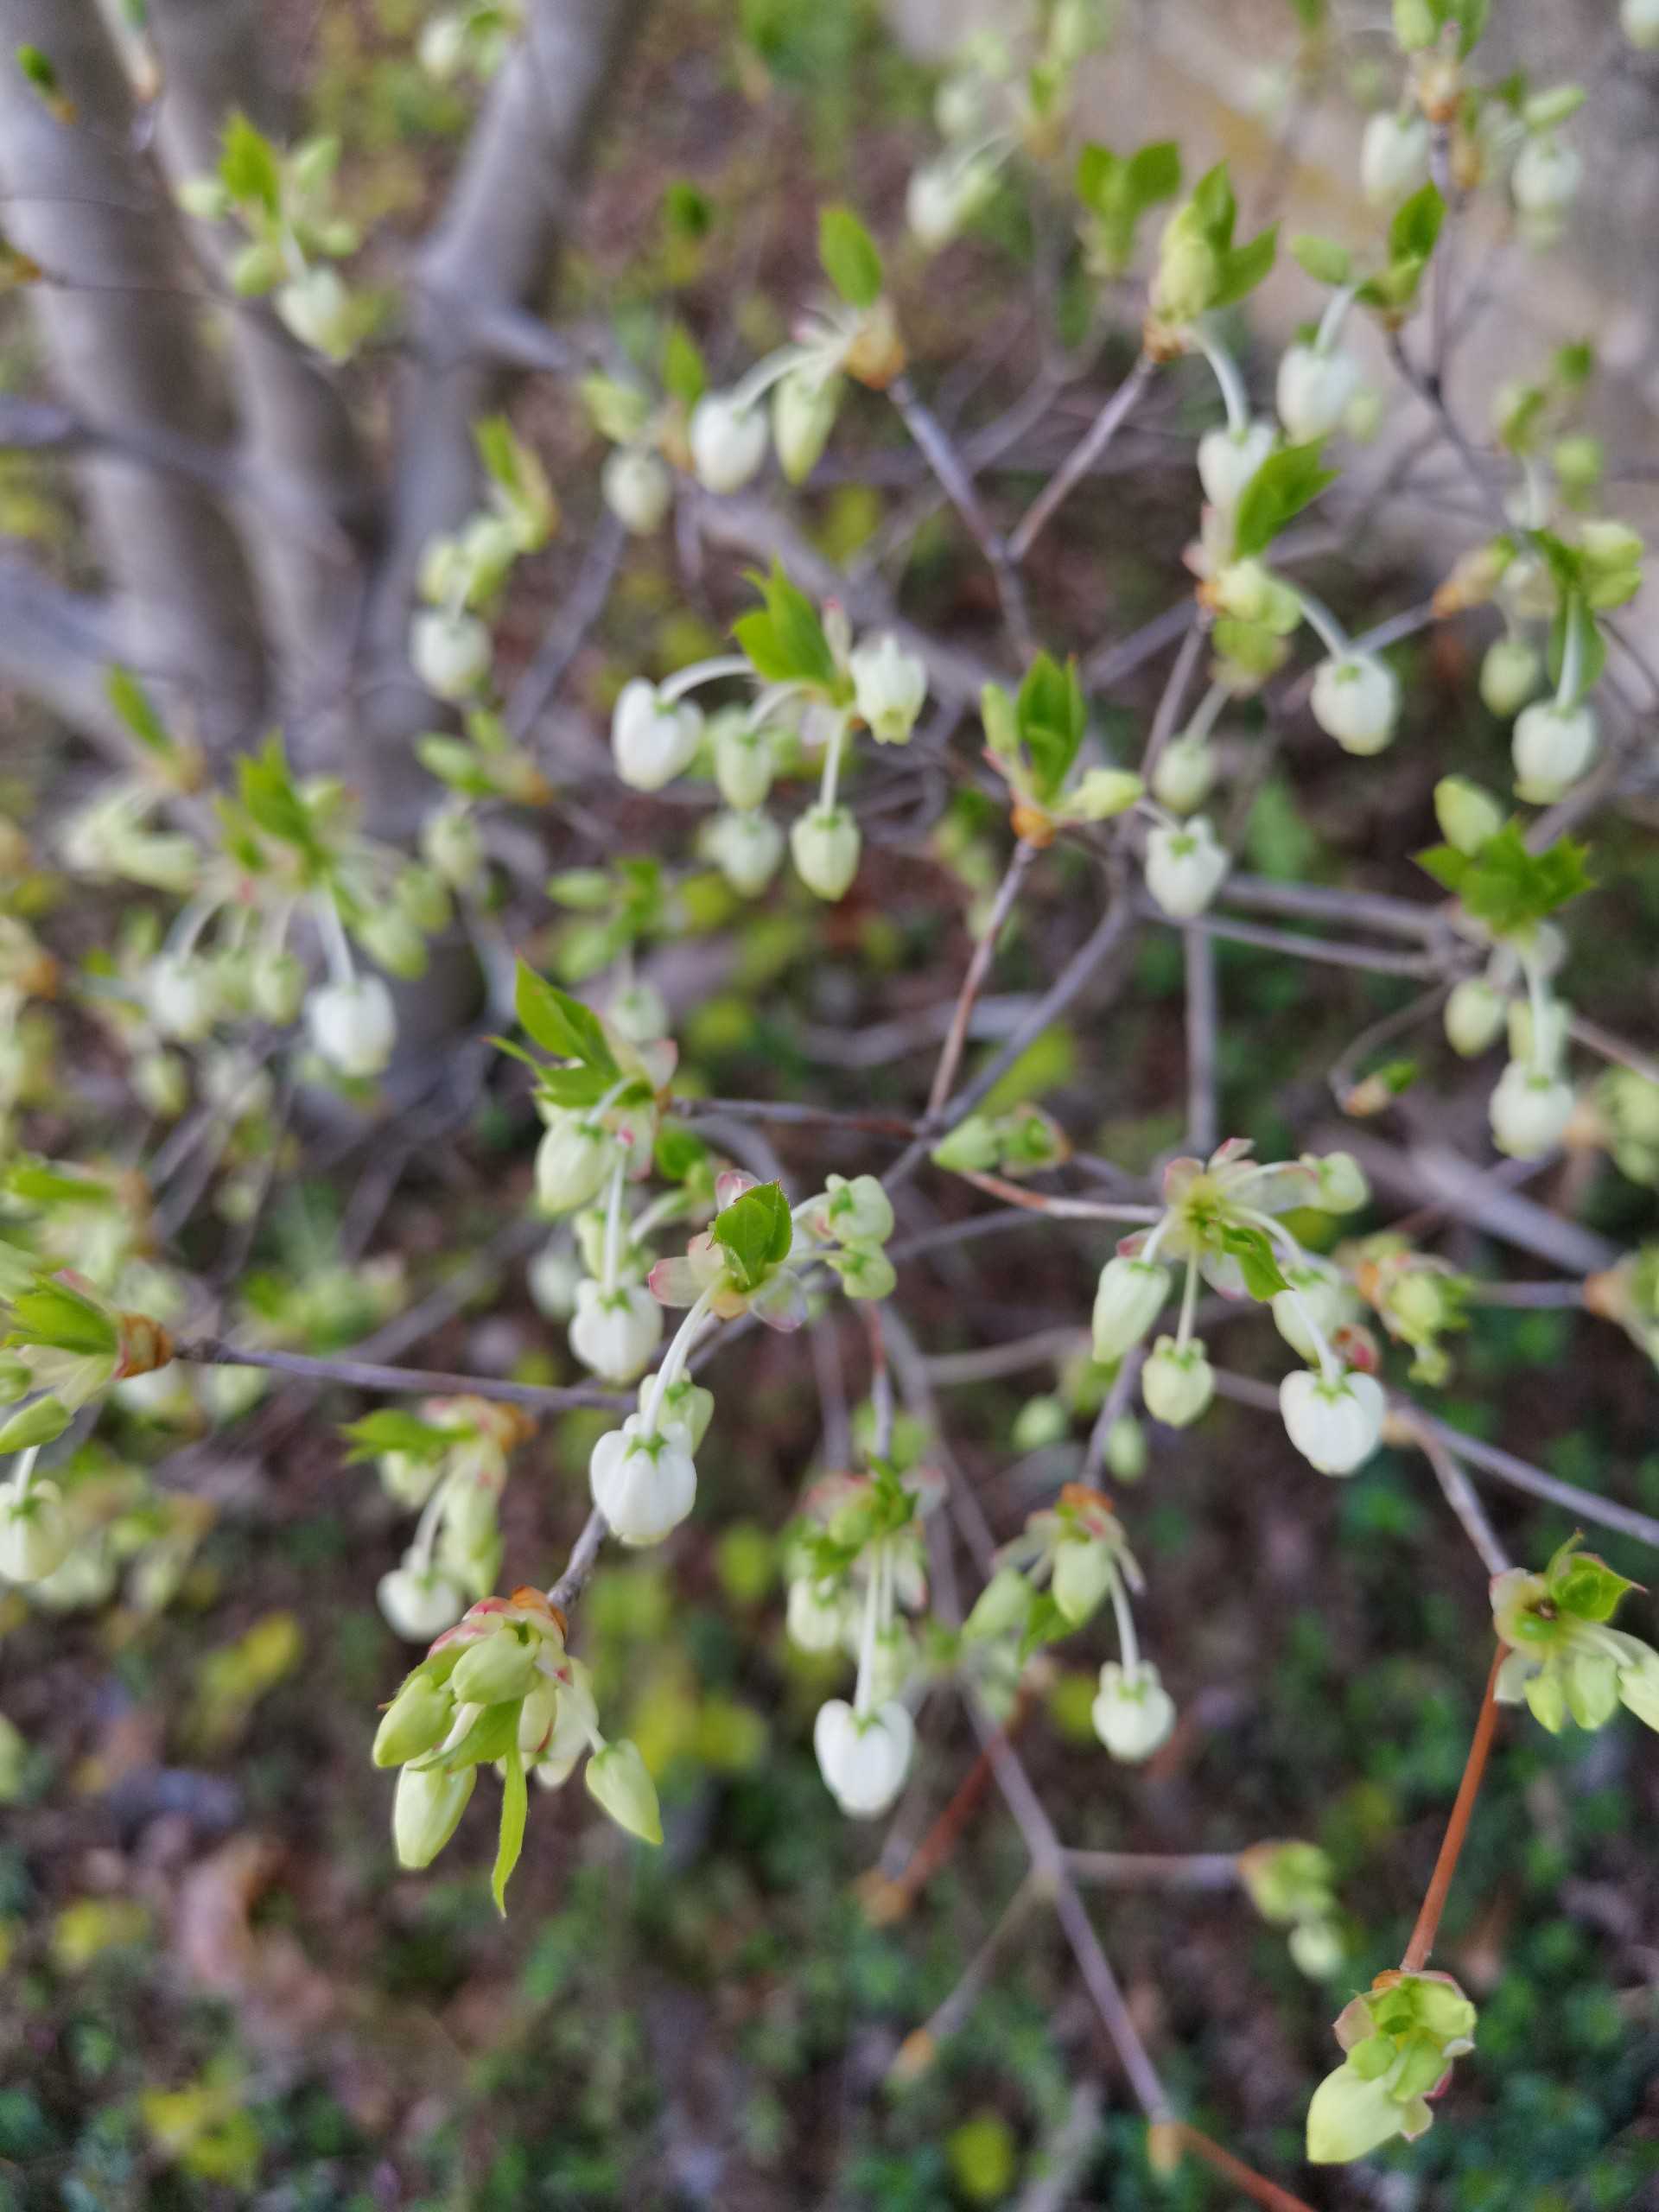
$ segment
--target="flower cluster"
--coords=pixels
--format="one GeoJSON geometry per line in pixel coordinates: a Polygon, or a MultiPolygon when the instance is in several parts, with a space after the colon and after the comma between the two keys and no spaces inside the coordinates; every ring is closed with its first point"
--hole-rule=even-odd
{"type": "Polygon", "coordinates": [[[1334,2031],[1346,2055],[1344,2063],[1321,2082],[1310,2105],[1306,2125],[1306,2156],[1315,2164],[1348,2163],[1365,2156],[1397,2135],[1414,2141],[1433,2125],[1432,2099],[1445,2090],[1454,2059],[1473,2049],[1477,2010],[1449,1974],[1388,1971],[1377,1976],[1370,1991],[1354,1998],[1338,2018],[1334,2031]]]}
{"type": "Polygon", "coordinates": [[[601,1732],[588,1670],[565,1649],[565,1618],[537,1589],[519,1587],[507,1598],[485,1598],[436,1639],[427,1656],[407,1675],[384,1714],[372,1748],[376,1765],[400,1768],[391,1822],[398,1863],[414,1870],[429,1866],[450,1840],[472,1796],[480,1766],[496,1765],[505,1784],[493,1888],[499,1910],[521,1850],[527,1811],[526,1777],[550,1789],[562,1785],[586,1754],[588,1790],[620,1827],[645,1841],[660,1845],[662,1834],[655,1789],[636,1746],[625,1739],[608,1744],[601,1732]]]}
{"type": "Polygon", "coordinates": [[[1497,1695],[1503,1703],[1524,1703],[1549,1732],[1559,1733],[1569,1720],[1586,1731],[1601,1728],[1622,1705],[1650,1727],[1659,1730],[1659,1650],[1608,1624],[1623,1599],[1636,1585],[1578,1547],[1581,1540],[1576,1535],[1560,1547],[1541,1573],[1515,1568],[1494,1577],[1491,1591],[1495,1624],[1508,1653],[1500,1669],[1497,1695]]]}

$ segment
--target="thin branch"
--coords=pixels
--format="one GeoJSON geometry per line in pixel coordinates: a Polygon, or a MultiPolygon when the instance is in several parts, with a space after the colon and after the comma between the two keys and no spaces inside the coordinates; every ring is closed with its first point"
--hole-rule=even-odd
{"type": "Polygon", "coordinates": [[[1461,1465],[1432,1428],[1414,1426],[1410,1433],[1427,1459],[1447,1501],[1490,1576],[1508,1572],[1510,1562],[1461,1465]]]}
{"type": "MultiPolygon", "coordinates": [[[[1374,947],[1282,931],[1215,914],[1204,914],[1179,925],[1185,929],[1317,963],[1359,969],[1371,973],[1427,977],[1440,973],[1440,962],[1432,955],[1410,953],[1387,947],[1374,947]]],[[[1148,895],[1136,899],[1137,910],[1147,918],[1167,923],[1169,918],[1148,895]]]]}
{"type": "Polygon", "coordinates": [[[1082,1883],[1108,1887],[1212,1891],[1236,1888],[1241,1883],[1239,1855],[1227,1853],[1144,1853],[1070,1849],[1064,1854],[1067,1871],[1082,1883]]]}
{"type": "Polygon", "coordinates": [[[516,1383],[507,1379],[390,1366],[345,1358],[331,1358],[241,1346],[209,1336],[181,1343],[174,1347],[174,1357],[194,1363],[252,1367],[377,1394],[465,1395],[517,1403],[543,1412],[563,1411],[579,1406],[626,1411],[636,1403],[632,1394],[604,1391],[589,1386],[556,1387],[516,1383]]]}
{"type": "Polygon", "coordinates": [[[907,374],[899,374],[888,388],[888,397],[992,571],[1005,620],[1022,663],[1034,652],[1034,640],[1024,588],[1010,556],[1010,550],[985,512],[966,465],[956,451],[941,423],[919,398],[907,374]]]}
{"type": "Polygon", "coordinates": [[[1497,1688],[1506,1651],[1501,1643],[1495,1649],[1467,1760],[1435,1868],[1402,1961],[1402,1973],[1421,1972],[1433,1951],[1441,1917],[1481,1784],[1497,1719],[1497,1688]]]}
{"type": "Polygon", "coordinates": [[[1218,1138],[1218,1111],[1217,1052],[1219,1019],[1217,969],[1213,938],[1189,925],[1182,933],[1185,984],[1185,1027],[1187,1062],[1186,1075],[1187,1108],[1186,1150],[1203,1160],[1215,1149],[1218,1138]]]}
{"type": "Polygon", "coordinates": [[[1039,847],[1022,839],[1016,845],[969,961],[930,1089],[925,1116],[930,1120],[942,1110],[949,1096],[967,1039],[973,1009],[1004,926],[1039,853],[1039,847]]]}
{"type": "Polygon", "coordinates": [[[1014,562],[1023,561],[1039,534],[1101,454],[1139,401],[1156,364],[1144,353],[1139,356],[1126,378],[1097,415],[1093,424],[1024,516],[1009,539],[1008,550],[1014,562]]]}

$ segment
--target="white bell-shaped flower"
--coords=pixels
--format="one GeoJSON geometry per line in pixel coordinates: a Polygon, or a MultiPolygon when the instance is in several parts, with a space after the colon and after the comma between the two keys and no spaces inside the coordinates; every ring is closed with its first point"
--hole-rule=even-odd
{"type": "Polygon", "coordinates": [[[162,1034],[182,1042],[200,1042],[211,1032],[218,1010],[218,996],[211,970],[200,960],[163,954],[153,963],[145,979],[145,1001],[152,1023],[162,1034]]]}
{"type": "Polygon", "coordinates": [[[643,1284],[622,1285],[608,1292],[589,1277],[577,1285],[575,1311],[568,1333],[571,1350],[588,1370],[607,1381],[622,1383],[633,1381],[643,1372],[662,1338],[662,1308],[643,1284]]]}
{"type": "Polygon", "coordinates": [[[756,725],[742,709],[727,709],[712,719],[709,727],[715,782],[727,807],[741,813],[762,806],[770,792],[776,768],[773,734],[763,724],[756,725]]]}
{"type": "Polygon", "coordinates": [[[1092,1317],[1094,1357],[1102,1364],[1113,1365],[1147,1335],[1169,1296],[1172,1279],[1168,1268],[1135,1258],[1118,1255],[1105,1263],[1098,1281],[1092,1317]]]}
{"type": "Polygon", "coordinates": [[[874,1818],[893,1803],[906,1779],[913,1753],[914,1729],[908,1710],[896,1700],[888,1701],[862,1717],[844,1700],[830,1700],[819,1709],[814,1726],[814,1748],[823,1778],[843,1812],[853,1818],[874,1818]]]}
{"type": "Polygon", "coordinates": [[[1213,787],[1218,768],[1214,747],[1203,734],[1181,734],[1170,742],[1160,753],[1153,770],[1151,789],[1155,800],[1173,812],[1184,816],[1192,814],[1204,802],[1213,787]]]}
{"type": "Polygon", "coordinates": [[[1510,177],[1511,193],[1517,207],[1524,213],[1534,217],[1555,218],[1576,198],[1583,176],[1583,160],[1577,151],[1551,131],[1530,136],[1517,156],[1510,177]]]}
{"type": "Polygon", "coordinates": [[[1428,181],[1429,172],[1430,131],[1426,118],[1418,111],[1404,113],[1385,112],[1370,117],[1362,138],[1360,162],[1361,191],[1372,206],[1387,208],[1397,206],[1428,181]]]}
{"type": "Polygon", "coordinates": [[[397,1034],[395,1010],[388,987],[377,976],[359,976],[315,989],[306,1001],[307,1022],[312,1045],[318,1054],[342,1076],[365,1079],[380,1072],[390,1061],[397,1034]]]}
{"type": "Polygon", "coordinates": [[[1184,1346],[1167,1335],[1159,1337],[1141,1370],[1141,1393],[1147,1409],[1157,1420],[1174,1427],[1186,1427],[1203,1415],[1214,1396],[1214,1375],[1203,1342],[1192,1338],[1184,1346]]]}
{"type": "Polygon", "coordinates": [[[537,1147],[535,1179],[538,1205],[548,1214],[565,1213],[585,1205],[596,1195],[614,1160],[614,1144],[610,1132],[599,1123],[572,1111],[556,1113],[537,1147]]]}
{"type": "Polygon", "coordinates": [[[1270,1304],[1274,1320],[1281,1336],[1301,1357],[1313,1362],[1318,1358],[1319,1335],[1328,1339],[1346,1318],[1347,1298],[1342,1275],[1329,1262],[1311,1258],[1284,1271],[1289,1287],[1274,1294],[1270,1304]]]}
{"type": "Polygon", "coordinates": [[[700,483],[709,491],[724,494],[736,492],[751,480],[764,463],[768,443],[767,417],[759,406],[739,405],[729,393],[710,392],[700,398],[691,413],[688,431],[694,470],[700,483]]]}
{"type": "Polygon", "coordinates": [[[397,1636],[412,1643],[425,1644],[461,1619],[467,1604],[466,1593],[447,1573],[429,1564],[412,1550],[405,1554],[401,1567],[381,1576],[377,1586],[377,1601],[384,1619],[397,1636]]]}
{"type": "Polygon", "coordinates": [[[1091,1719],[1097,1738],[1114,1758],[1127,1763],[1141,1763],[1151,1756],[1169,1737],[1175,1721],[1175,1705],[1162,1686],[1157,1667],[1144,1659],[1128,1668],[1110,1661],[1101,1667],[1097,1692],[1091,1707],[1091,1719]]]}
{"type": "Polygon", "coordinates": [[[1395,734],[1400,708],[1400,687],[1392,670],[1378,658],[1363,652],[1323,660],[1315,674],[1310,702],[1314,719],[1346,752],[1361,756],[1374,755],[1386,747],[1395,734]]]}
{"type": "Polygon", "coordinates": [[[1324,350],[1300,342],[1290,346],[1281,358],[1275,383],[1275,403],[1280,419],[1290,440],[1298,443],[1317,440],[1337,429],[1361,385],[1361,372],[1357,361],[1340,348],[1324,350]]]}
{"type": "Polygon", "coordinates": [[[1503,1031],[1507,1005],[1503,995],[1482,976],[1463,979],[1451,992],[1445,1008],[1444,1025],[1448,1042],[1461,1057],[1474,1058],[1487,1050],[1503,1031]]]}
{"type": "Polygon", "coordinates": [[[0,1580],[21,1585],[39,1582],[56,1572],[69,1555],[74,1535],[58,1485],[48,1478],[36,1478],[24,1491],[16,1481],[0,1485],[0,1580]]]}
{"type": "Polygon", "coordinates": [[[848,661],[854,685],[855,705],[879,744],[902,744],[908,741],[925,700],[927,685],[926,666],[918,656],[905,650],[890,633],[855,647],[848,661]]]}
{"type": "Polygon", "coordinates": [[[1541,1070],[1522,1060],[1511,1060],[1506,1066],[1489,1103],[1489,1113],[1494,1142],[1498,1149],[1516,1159],[1534,1159],[1549,1152],[1559,1143],[1573,1115],[1575,1097],[1572,1085],[1558,1075],[1541,1070]]]}
{"type": "Polygon", "coordinates": [[[1205,433],[1198,442],[1197,460],[1201,485],[1206,499],[1216,507],[1231,512],[1251,480],[1278,441],[1278,425],[1260,418],[1236,431],[1227,426],[1217,426],[1205,433]]]}
{"type": "Polygon", "coordinates": [[[819,898],[832,902],[842,899],[857,874],[861,849],[861,834],[854,817],[846,807],[815,804],[796,820],[790,831],[790,847],[797,870],[808,888],[819,898]]]}
{"type": "Polygon", "coordinates": [[[1490,713],[1504,721],[1517,714],[1536,691],[1541,671],[1539,654],[1524,639],[1507,636],[1493,642],[1484,657],[1479,677],[1480,695],[1490,713]]]}
{"type": "Polygon", "coordinates": [[[556,1236],[534,1255],[526,1268],[526,1283],[538,1312],[550,1319],[566,1322],[574,1312],[578,1285],[584,1279],[578,1257],[566,1243],[556,1236]]]}
{"type": "Polygon", "coordinates": [[[666,516],[672,497],[672,478],[664,461],[654,452],[644,447],[620,447],[610,452],[601,470],[601,486],[604,504],[630,533],[645,537],[655,531],[666,516]]]}
{"type": "Polygon", "coordinates": [[[1148,832],[1145,868],[1147,887],[1156,902],[1173,919],[1189,919],[1204,911],[1214,897],[1230,867],[1230,856],[1217,841],[1208,818],[1198,814],[1179,827],[1158,824],[1148,832]]]}
{"type": "Polygon", "coordinates": [[[592,1497],[620,1541],[633,1548],[662,1541],[691,1512],[696,1489],[696,1470],[683,1429],[672,1422],[653,1435],[644,1434],[643,1417],[636,1414],[598,1440],[590,1456],[589,1476],[592,1497]]]}
{"type": "Polygon", "coordinates": [[[833,1584],[822,1584],[805,1575],[790,1582],[787,1594],[785,1624],[790,1641],[804,1651],[823,1653],[841,1648],[850,1624],[847,1594],[833,1584]]]}
{"type": "Polygon", "coordinates": [[[800,484],[811,474],[824,449],[834,426],[842,387],[839,375],[824,376],[810,365],[785,374],[773,388],[772,402],[772,435],[783,473],[791,484],[800,484]]]}
{"type": "Polygon", "coordinates": [[[624,784],[639,791],[654,791],[665,786],[686,769],[697,752],[702,735],[702,715],[691,701],[665,703],[650,680],[637,677],[625,684],[615,702],[612,720],[612,747],[617,773],[624,784]]]}
{"type": "Polygon", "coordinates": [[[1386,1409],[1383,1390],[1375,1376],[1356,1370],[1328,1379],[1319,1371],[1296,1370],[1282,1379],[1280,1394],[1281,1413],[1291,1443],[1317,1470],[1332,1475],[1349,1475],[1368,1459],[1379,1443],[1386,1409]]]}
{"type": "Polygon", "coordinates": [[[1566,709],[1551,701],[1539,701],[1523,709],[1517,717],[1512,734],[1512,754],[1518,794],[1531,804],[1552,804],[1586,772],[1596,755],[1599,734],[1596,716],[1588,704],[1566,709]]]}
{"type": "Polygon", "coordinates": [[[726,810],[705,823],[699,839],[699,849],[721,871],[734,890],[744,897],[757,897],[772,878],[782,857],[785,843],[783,830],[761,809],[745,811],[726,810]]]}
{"type": "Polygon", "coordinates": [[[465,701],[477,691],[489,675],[493,657],[491,638],[486,626],[477,617],[463,611],[452,613],[438,608],[427,608],[416,614],[410,626],[410,649],[411,664],[423,683],[437,697],[452,702],[465,701]]]}

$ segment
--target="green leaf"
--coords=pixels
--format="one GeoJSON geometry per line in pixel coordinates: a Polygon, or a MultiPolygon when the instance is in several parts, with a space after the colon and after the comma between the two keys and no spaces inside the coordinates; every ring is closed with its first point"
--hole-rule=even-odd
{"type": "Polygon", "coordinates": [[[677,321],[670,327],[664,344],[662,364],[662,382],[667,393],[690,410],[702,395],[707,386],[707,373],[702,353],[684,326],[677,321]]]}
{"type": "Polygon", "coordinates": [[[498,1911],[505,1917],[505,1896],[506,1886],[521,1853],[527,1817],[527,1792],[523,1755],[515,1732],[505,1758],[504,1786],[497,1854],[492,1878],[492,1892],[498,1911]]]}
{"type": "Polygon", "coordinates": [[[658,1173],[670,1181],[683,1182],[703,1166],[709,1159],[708,1145],[692,1131],[676,1122],[667,1122],[659,1129],[654,1149],[654,1164],[658,1173]]]}
{"type": "Polygon", "coordinates": [[[327,859],[316,838],[310,815],[292,779],[281,739],[274,734],[259,753],[244,756],[238,763],[238,791],[242,804],[255,826],[267,836],[296,849],[315,865],[327,859]]]}
{"type": "Polygon", "coordinates": [[[1110,215],[1119,213],[1123,177],[1127,165],[1116,153],[1103,144],[1091,142],[1081,148],[1074,174],[1074,188],[1077,197],[1089,207],[1100,213],[1110,215]]]}
{"type": "Polygon", "coordinates": [[[114,1356],[119,1345],[116,1322],[105,1308],[79,1293],[60,1279],[42,1281],[12,1300],[8,1313],[12,1325],[5,1342],[19,1345],[38,1344],[84,1356],[114,1356]]]}
{"type": "Polygon", "coordinates": [[[66,1173],[37,1159],[22,1158],[11,1163],[4,1171],[3,1187],[9,1194],[40,1206],[72,1205],[107,1205],[115,1203],[115,1194],[108,1183],[82,1173],[66,1173]]]}
{"type": "Polygon", "coordinates": [[[1151,142],[1139,149],[1123,166],[1120,189],[1128,213],[1137,216],[1152,206],[1176,196],[1181,188],[1182,169],[1179,145],[1173,141],[1151,142]]]}
{"type": "Polygon", "coordinates": [[[1057,795],[1077,755],[1086,726],[1086,709],[1074,660],[1062,666],[1045,652],[1035,658],[1022,683],[1014,706],[1020,736],[1031,766],[1033,795],[1040,802],[1048,802],[1057,795]]]}
{"type": "Polygon", "coordinates": [[[1390,261],[1397,262],[1410,260],[1426,261],[1434,251],[1446,212],[1445,202],[1436,185],[1432,181],[1426,183],[1398,208],[1391,222],[1389,238],[1390,261]]]}
{"type": "Polygon", "coordinates": [[[1317,234],[1302,233],[1289,241],[1289,251],[1307,275],[1320,283],[1338,287],[1349,281],[1352,257],[1348,249],[1333,240],[1317,234]]]}
{"type": "Polygon", "coordinates": [[[1448,15],[1459,27],[1458,54],[1459,60],[1466,59],[1484,33],[1490,17],[1491,0],[1454,0],[1448,15]]]}
{"type": "Polygon", "coordinates": [[[880,255],[864,225],[849,207],[838,205],[822,210],[819,224],[819,259],[828,278],[840,296],[855,308],[866,309],[873,306],[882,293],[883,269],[880,255]]]}
{"type": "Polygon", "coordinates": [[[490,1764],[508,1758],[511,1748],[516,1746],[523,1699],[515,1699],[484,1707],[461,1742],[441,1758],[432,1762],[452,1774],[469,1766],[490,1764]]]}
{"type": "Polygon", "coordinates": [[[1518,824],[1511,821],[1471,857],[1442,844],[1416,855],[1418,864],[1460,899],[1466,910],[1499,936],[1522,930],[1547,917],[1593,885],[1586,866],[1587,847],[1564,837],[1538,855],[1529,852],[1518,824]]]}
{"type": "Polygon", "coordinates": [[[1323,466],[1321,440],[1281,448],[1261,464],[1240,499],[1235,518],[1234,550],[1237,558],[1260,554],[1294,516],[1306,507],[1336,477],[1338,472],[1323,466]]]}
{"type": "Polygon", "coordinates": [[[255,203],[274,216],[278,211],[281,190],[280,168],[274,147],[241,111],[233,111],[225,125],[219,169],[219,178],[232,198],[243,203],[255,203]]]}
{"type": "Polygon", "coordinates": [[[769,577],[752,572],[748,579],[763,595],[764,608],[741,618],[734,626],[734,636],[759,676],[766,682],[802,682],[835,697],[845,688],[816,607],[790,580],[776,560],[769,577]]]}
{"type": "Polygon", "coordinates": [[[1224,1224],[1220,1233],[1224,1250],[1238,1262],[1249,1296],[1259,1300],[1267,1300],[1289,1286],[1281,1268],[1266,1231],[1245,1224],[1224,1224]]]}
{"type": "Polygon", "coordinates": [[[45,1395],[32,1402],[0,1425],[0,1456],[40,1448],[55,1440],[67,1430],[73,1417],[69,1409],[55,1396],[45,1395]]]}
{"type": "Polygon", "coordinates": [[[583,1002],[544,980],[521,958],[518,963],[515,989],[515,1009],[519,1023],[537,1045],[558,1058],[575,1060],[613,1082],[617,1076],[617,1065],[599,1017],[583,1002]]]}
{"type": "Polygon", "coordinates": [[[1217,250],[1224,252],[1230,245],[1237,207],[1225,162],[1217,164],[1201,178],[1194,188],[1191,203],[1206,237],[1217,250]]]}
{"type": "Polygon", "coordinates": [[[437,1427],[404,1411],[388,1408],[340,1426],[340,1433],[349,1444],[346,1464],[357,1464],[395,1452],[422,1462],[430,1462],[444,1455],[457,1441],[457,1431],[437,1427]]]}
{"type": "Polygon", "coordinates": [[[1582,1536],[1576,1534],[1557,1550],[1544,1572],[1551,1598],[1560,1611],[1599,1624],[1611,1619],[1626,1592],[1642,1586],[1617,1573],[1596,1555],[1578,1552],[1582,1536]]]}
{"type": "Polygon", "coordinates": [[[779,1183],[772,1182],[751,1188],[715,1216],[712,1227],[714,1237],[725,1253],[727,1270],[738,1288],[747,1292],[758,1287],[790,1252],[793,1232],[790,1206],[779,1183]]]}
{"type": "Polygon", "coordinates": [[[1224,258],[1219,284],[1211,301],[1211,307],[1220,308],[1237,302],[1256,286],[1271,270],[1277,249],[1277,224],[1270,226],[1246,245],[1228,252],[1224,258]]]}
{"type": "Polygon", "coordinates": [[[118,664],[110,668],[105,679],[106,697],[121,720],[144,749],[163,759],[170,759],[175,752],[174,742],[144,688],[131,672],[118,664]]]}
{"type": "Polygon", "coordinates": [[[35,89],[49,101],[60,94],[60,83],[55,66],[48,56],[36,45],[23,43],[16,47],[15,57],[20,72],[35,89]]]}
{"type": "Polygon", "coordinates": [[[498,414],[477,419],[472,427],[474,442],[482,464],[491,479],[512,493],[519,488],[518,447],[506,416],[498,414]]]}

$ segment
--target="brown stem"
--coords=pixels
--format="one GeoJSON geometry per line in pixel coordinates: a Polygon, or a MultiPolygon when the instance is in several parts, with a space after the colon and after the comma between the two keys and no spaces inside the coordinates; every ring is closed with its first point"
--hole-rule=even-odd
{"type": "Polygon", "coordinates": [[[1414,1973],[1422,1970],[1433,1949],[1444,1906],[1465,1841],[1488,1758],[1497,1717],[1497,1693],[1499,1673],[1505,1656],[1502,1644],[1496,1649],[1465,1766],[1438,1859],[1402,1963],[1402,1972],[1414,1973]]]}
{"type": "Polygon", "coordinates": [[[940,1112],[948,1099],[966,1041],[972,1011],[993,957],[999,936],[1037,855],[1039,848],[1022,839],[1017,843],[983,929],[976,943],[934,1075],[925,1110],[928,1119],[940,1112]]]}
{"type": "Polygon", "coordinates": [[[611,1392],[587,1386],[554,1387],[515,1382],[499,1377],[478,1377],[443,1371],[385,1366],[345,1358],[336,1359],[243,1347],[209,1337],[176,1344],[174,1357],[195,1363],[249,1366],[375,1393],[464,1395],[522,1404],[547,1413],[584,1406],[621,1410],[633,1404],[632,1394],[611,1392]]]}
{"type": "Polygon", "coordinates": [[[1258,2204],[1273,2212],[1313,2212],[1306,2202],[1264,2177],[1189,2124],[1178,2120],[1168,2124],[1168,2132],[1173,2133],[1184,2150],[1190,2151],[1258,2204]]]}

